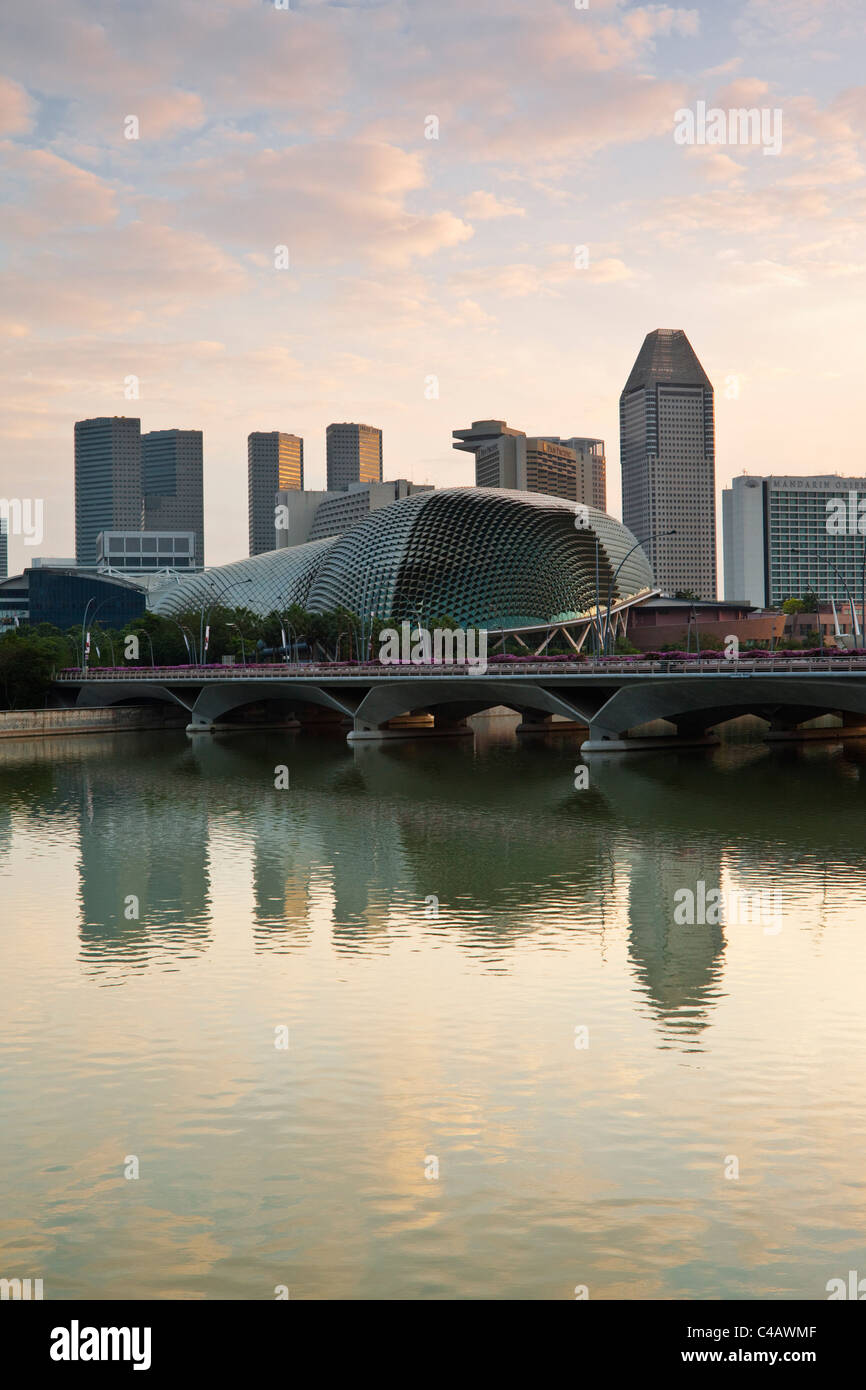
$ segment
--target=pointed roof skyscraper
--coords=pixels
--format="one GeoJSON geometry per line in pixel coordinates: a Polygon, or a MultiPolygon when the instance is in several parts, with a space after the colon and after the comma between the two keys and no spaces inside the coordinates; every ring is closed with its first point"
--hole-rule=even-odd
{"type": "Polygon", "coordinates": [[[646,386],[651,382],[662,382],[669,385],[691,386],[700,385],[712,391],[712,386],[684,331],[680,329],[657,329],[647,334],[624,389],[625,394],[646,386]]]}
{"type": "Polygon", "coordinates": [[[716,598],[714,390],[683,329],[656,329],[646,336],[620,398],[620,438],[622,477],[623,521],[642,543],[653,567],[656,581],[664,593],[690,592],[703,599],[716,598]]]}

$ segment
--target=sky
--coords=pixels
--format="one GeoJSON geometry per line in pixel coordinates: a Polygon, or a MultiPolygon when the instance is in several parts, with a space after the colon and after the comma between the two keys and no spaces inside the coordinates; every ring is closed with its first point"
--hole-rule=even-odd
{"type": "Polygon", "coordinates": [[[140,415],[143,429],[178,427],[204,430],[207,560],[219,564],[247,554],[246,434],[280,428],[304,436],[307,487],[325,486],[324,429],[331,420],[359,420],[384,429],[384,475],[449,486],[474,482],[472,456],[451,450],[451,430],[491,416],[532,433],[604,437],[608,455],[608,510],[620,515],[618,396],[647,331],[684,328],[716,388],[717,487],[739,472],[866,474],[861,451],[866,270],[866,8],[861,0],[703,0],[685,7],[611,0],[454,0],[352,3],[279,0],[4,0],[0,22],[0,497],[44,499],[44,538],[37,548],[11,537],[10,574],[36,555],[73,554],[73,421],[97,415],[140,415]],[[699,104],[780,112],[781,152],[767,156],[758,142],[678,143],[678,113],[699,104]]]}

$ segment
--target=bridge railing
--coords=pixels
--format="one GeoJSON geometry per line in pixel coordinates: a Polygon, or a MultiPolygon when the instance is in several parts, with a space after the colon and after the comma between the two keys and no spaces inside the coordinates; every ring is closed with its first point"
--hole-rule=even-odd
{"type": "Polygon", "coordinates": [[[752,657],[745,655],[737,659],[679,658],[656,658],[649,660],[633,657],[567,661],[524,658],[490,661],[482,672],[476,663],[397,663],[393,664],[326,662],[156,667],[138,666],[81,668],[67,668],[54,674],[59,683],[119,682],[238,681],[275,680],[290,678],[326,679],[336,677],[408,679],[427,678],[433,673],[477,678],[483,676],[511,680],[518,676],[587,675],[708,674],[730,676],[772,673],[866,672],[866,655],[817,657],[752,657]]]}

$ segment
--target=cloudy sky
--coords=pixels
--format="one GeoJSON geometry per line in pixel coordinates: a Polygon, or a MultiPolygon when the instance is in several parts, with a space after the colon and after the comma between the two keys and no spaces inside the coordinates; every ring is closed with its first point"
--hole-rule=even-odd
{"type": "MultiPolygon", "coordinates": [[[[445,485],[473,482],[471,457],[451,451],[451,429],[493,415],[534,433],[602,435],[608,445],[608,509],[619,513],[618,395],[647,330],[685,328],[716,388],[718,485],[743,471],[866,473],[862,436],[866,189],[864,0],[698,0],[686,7],[607,0],[457,0],[329,3],[268,0],[4,0],[0,25],[0,156],[3,190],[0,314],[3,330],[0,496],[45,498],[45,554],[73,553],[72,428],[76,417],[140,414],[143,427],[204,429],[208,557],[214,564],[246,554],[246,433],[280,428],[304,435],[308,487],[324,486],[324,429],[329,420],[356,419],[383,427],[385,474],[445,485]],[[777,158],[749,144],[681,145],[674,140],[675,112],[698,104],[782,111],[783,147],[777,158]],[[124,382],[138,377],[141,399],[125,400],[124,382]],[[279,246],[288,247],[288,270],[274,264],[279,246]]],[[[12,539],[11,573],[35,553],[12,539]]]]}

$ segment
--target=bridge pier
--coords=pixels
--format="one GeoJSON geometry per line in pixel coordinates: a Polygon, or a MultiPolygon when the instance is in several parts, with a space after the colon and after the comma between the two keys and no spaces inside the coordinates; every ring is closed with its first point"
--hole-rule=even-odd
{"type": "Polygon", "coordinates": [[[354,725],[347,735],[348,743],[445,736],[473,736],[473,731],[463,718],[450,718],[446,715],[433,715],[417,711],[409,714],[394,717],[381,724],[371,724],[358,717],[354,718],[354,725]]]}
{"type": "Polygon", "coordinates": [[[675,724],[677,732],[673,734],[630,734],[628,730],[617,731],[597,724],[590,723],[589,736],[581,745],[581,753],[610,753],[659,751],[675,751],[680,749],[714,747],[720,742],[717,735],[710,733],[700,724],[691,719],[666,721],[675,724]]]}
{"type": "Polygon", "coordinates": [[[587,733],[588,729],[585,723],[573,720],[557,719],[554,715],[534,710],[523,710],[521,714],[521,721],[516,727],[515,732],[519,734],[548,734],[571,733],[587,733]]]}
{"type": "MultiPolygon", "coordinates": [[[[767,742],[839,740],[866,737],[866,725],[861,714],[855,712],[841,711],[842,726],[828,726],[807,728],[798,723],[777,718],[772,720],[770,728],[764,736],[767,742]]],[[[808,720],[814,719],[814,714],[808,714],[808,720]]]]}
{"type": "Polygon", "coordinates": [[[185,730],[188,733],[211,733],[219,727],[215,722],[193,712],[185,730]]]}

